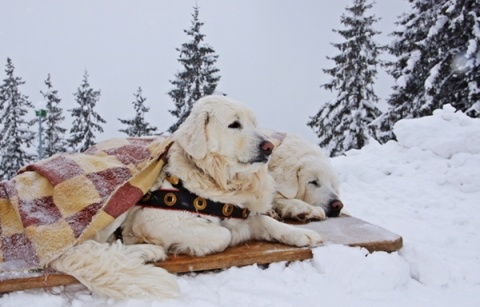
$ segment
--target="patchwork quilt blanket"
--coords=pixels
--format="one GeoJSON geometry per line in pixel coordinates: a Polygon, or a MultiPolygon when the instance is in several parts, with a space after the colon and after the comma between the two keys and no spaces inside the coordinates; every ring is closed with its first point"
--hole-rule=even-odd
{"type": "Polygon", "coordinates": [[[131,138],[109,140],[98,144],[83,153],[69,153],[57,155],[22,168],[16,176],[8,181],[0,182],[0,271],[9,271],[42,268],[69,248],[86,240],[105,227],[137,203],[153,184],[164,164],[163,155],[171,143],[170,139],[163,137],[131,138]]]}

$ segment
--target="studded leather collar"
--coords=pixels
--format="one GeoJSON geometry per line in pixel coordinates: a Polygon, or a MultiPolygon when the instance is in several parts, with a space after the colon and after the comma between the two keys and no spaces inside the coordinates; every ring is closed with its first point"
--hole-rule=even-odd
{"type": "Polygon", "coordinates": [[[191,212],[215,216],[222,218],[234,218],[245,219],[249,216],[250,212],[248,209],[231,204],[218,202],[198,196],[186,189],[178,178],[174,177],[166,178],[171,182],[174,189],[159,189],[155,191],[148,191],[137,204],[139,206],[164,209],[190,211],[191,212]]]}

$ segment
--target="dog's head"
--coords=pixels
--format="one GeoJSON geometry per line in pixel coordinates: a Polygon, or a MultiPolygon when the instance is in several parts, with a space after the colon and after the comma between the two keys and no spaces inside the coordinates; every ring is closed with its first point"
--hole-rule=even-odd
{"type": "MultiPolygon", "coordinates": [[[[317,147],[308,154],[299,157],[294,161],[282,164],[282,167],[273,170],[273,172],[281,172],[281,174],[274,174],[275,179],[280,178],[277,182],[277,191],[286,198],[292,199],[294,198],[302,200],[311,205],[323,208],[328,217],[334,217],[339,216],[344,204],[340,201],[339,192],[339,181],[327,157],[317,147]]],[[[296,158],[290,157],[291,160],[296,158]]]]}
{"type": "Polygon", "coordinates": [[[235,172],[250,170],[263,165],[268,161],[273,149],[273,144],[266,140],[262,133],[257,129],[255,116],[249,108],[224,96],[206,96],[195,103],[190,114],[185,121],[174,134],[174,139],[194,160],[199,161],[208,157],[217,157],[226,161],[228,166],[235,172]]]}
{"type": "Polygon", "coordinates": [[[307,158],[306,160],[306,164],[299,168],[297,175],[299,191],[297,191],[300,197],[306,202],[313,205],[322,207],[328,217],[335,217],[339,215],[343,206],[339,196],[339,182],[330,165],[327,161],[320,161],[317,159],[312,159],[309,163],[307,158]]]}

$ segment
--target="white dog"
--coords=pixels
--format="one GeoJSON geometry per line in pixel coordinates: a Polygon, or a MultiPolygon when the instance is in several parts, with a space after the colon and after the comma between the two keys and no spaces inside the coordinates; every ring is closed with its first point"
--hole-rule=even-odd
{"type": "Polygon", "coordinates": [[[198,101],[193,107],[190,115],[173,135],[173,143],[168,153],[168,162],[151,193],[145,199],[146,206],[136,206],[97,236],[98,241],[106,241],[122,220],[124,243],[150,243],[123,246],[118,243],[110,245],[90,241],[73,248],[52,263],[54,269],[73,275],[94,292],[101,295],[119,299],[129,297],[169,297],[177,295],[179,291],[172,275],[163,270],[143,262],[166,259],[166,251],[200,256],[222,251],[227,247],[252,239],[282,242],[294,246],[315,246],[321,244],[322,238],[317,232],[297,228],[277,221],[265,214],[271,207],[275,190],[273,179],[266,168],[273,146],[257,128],[253,113],[243,105],[222,96],[209,96],[198,101]],[[171,209],[153,208],[150,200],[163,200],[163,207],[171,205],[171,209]],[[193,197],[194,211],[184,211],[184,206],[191,206],[188,200],[193,197]],[[213,215],[207,212],[211,207],[221,213],[213,215]]]}
{"type": "MultiPolygon", "coordinates": [[[[289,218],[303,221],[308,220],[322,220],[328,217],[337,217],[344,206],[339,197],[339,182],[328,158],[318,146],[300,137],[290,134],[276,133],[280,145],[276,146],[272,154],[269,164],[269,170],[276,183],[277,190],[274,201],[275,212],[282,218],[289,218]]],[[[264,130],[266,134],[272,135],[272,132],[264,130]]]]}

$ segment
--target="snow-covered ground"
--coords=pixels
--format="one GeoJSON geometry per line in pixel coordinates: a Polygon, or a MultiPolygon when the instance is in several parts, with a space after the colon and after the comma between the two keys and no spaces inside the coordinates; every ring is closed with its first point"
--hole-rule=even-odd
{"type": "Polygon", "coordinates": [[[389,253],[378,252],[370,254],[363,249],[328,244],[314,249],[314,259],[290,264],[280,263],[270,265],[267,269],[252,266],[228,269],[220,272],[177,276],[183,294],[179,299],[148,302],[133,300],[117,302],[92,297],[81,285],[54,288],[50,291],[34,290],[5,294],[0,299],[0,306],[90,306],[334,306],[480,306],[480,184],[480,120],[469,118],[460,113],[454,113],[451,107],[447,106],[442,110],[437,110],[433,116],[419,119],[400,121],[394,128],[399,141],[380,145],[373,142],[362,150],[348,152],[346,156],[334,158],[333,163],[341,178],[343,200],[352,215],[384,227],[403,236],[404,246],[399,252],[389,253]]]}

